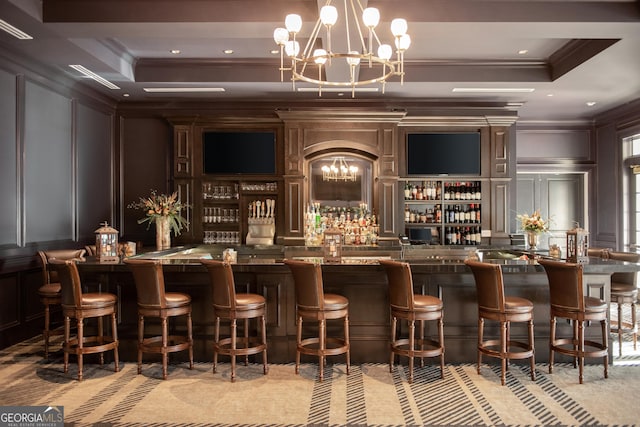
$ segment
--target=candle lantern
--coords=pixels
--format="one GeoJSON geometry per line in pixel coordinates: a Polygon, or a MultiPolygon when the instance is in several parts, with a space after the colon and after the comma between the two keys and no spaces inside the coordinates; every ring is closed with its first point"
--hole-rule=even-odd
{"type": "Polygon", "coordinates": [[[110,226],[105,221],[100,228],[95,231],[96,235],[96,257],[99,263],[117,263],[121,260],[118,251],[119,246],[118,243],[118,231],[110,226]]]}
{"type": "Polygon", "coordinates": [[[567,253],[566,258],[567,262],[578,263],[584,263],[588,262],[588,232],[582,228],[576,227],[575,229],[567,231],[566,246],[567,253]]]}
{"type": "Polygon", "coordinates": [[[335,229],[329,229],[324,232],[324,261],[328,263],[341,263],[342,249],[342,231],[335,229]]]}

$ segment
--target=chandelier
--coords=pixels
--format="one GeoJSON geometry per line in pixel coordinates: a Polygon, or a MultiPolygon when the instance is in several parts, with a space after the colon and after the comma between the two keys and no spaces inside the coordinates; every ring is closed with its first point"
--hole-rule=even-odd
{"type": "Polygon", "coordinates": [[[303,50],[296,38],[302,27],[301,15],[293,14],[286,15],[285,28],[275,28],[274,33],[274,40],[280,48],[280,78],[284,82],[284,71],[290,71],[294,91],[296,80],[318,85],[318,96],[322,96],[322,87],[350,87],[354,98],[356,87],[381,83],[383,94],[386,81],[393,76],[399,76],[401,85],[404,80],[404,53],[410,45],[411,39],[407,32],[407,20],[400,18],[393,19],[391,23],[391,32],[395,38],[396,56],[392,61],[392,46],[381,43],[375,29],[380,20],[379,9],[372,7],[363,8],[360,0],[343,0],[344,13],[339,25],[343,28],[346,39],[346,52],[333,52],[331,45],[331,28],[337,29],[338,18],[338,9],[332,5],[333,0],[327,0],[325,5],[321,8],[319,17],[303,50]],[[342,80],[329,80],[326,69],[337,61],[346,61],[350,74],[342,80]],[[360,80],[358,67],[363,65],[380,70],[376,77],[360,80]],[[350,23],[354,23],[361,47],[359,51],[351,46],[350,23]],[[322,26],[326,29],[325,48],[315,48],[322,26]],[[357,15],[358,10],[365,28],[369,31],[366,44],[360,21],[357,15]],[[284,67],[285,55],[291,62],[290,66],[284,67]],[[378,50],[374,54],[374,40],[378,50]]]}
{"type": "Polygon", "coordinates": [[[349,166],[345,158],[340,156],[341,157],[335,157],[331,165],[324,165],[321,169],[323,173],[323,181],[356,181],[356,178],[358,170],[358,166],[349,166]]]}

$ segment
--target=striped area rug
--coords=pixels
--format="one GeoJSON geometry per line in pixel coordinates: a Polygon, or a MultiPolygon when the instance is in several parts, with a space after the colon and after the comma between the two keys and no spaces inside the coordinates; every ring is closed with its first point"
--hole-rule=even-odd
{"type": "Polygon", "coordinates": [[[344,364],[327,365],[323,382],[317,382],[317,364],[304,363],[298,376],[292,364],[271,364],[268,375],[263,375],[261,364],[238,365],[236,383],[229,383],[229,363],[222,363],[218,373],[212,375],[210,363],[197,363],[192,371],[187,364],[171,364],[167,381],[161,380],[161,366],[157,363],[144,363],[142,375],[137,375],[135,363],[121,363],[121,371],[115,374],[112,363],[101,366],[89,357],[85,366],[85,381],[75,381],[76,365],[72,363],[69,374],[63,374],[60,351],[47,361],[42,358],[42,341],[36,338],[0,351],[0,406],[27,405],[63,405],[65,423],[69,425],[153,426],[343,426],[541,426],[556,425],[571,426],[594,425],[625,426],[640,425],[640,405],[634,403],[640,395],[640,366],[631,364],[611,366],[608,380],[604,379],[602,365],[587,365],[584,385],[578,384],[578,373],[568,364],[557,364],[553,374],[548,374],[548,367],[540,363],[536,368],[537,380],[531,381],[527,364],[518,362],[511,364],[505,387],[500,385],[500,369],[498,364],[484,364],[479,375],[472,364],[447,364],[444,379],[440,379],[439,367],[430,365],[415,370],[414,384],[407,384],[407,367],[396,365],[392,373],[386,364],[354,365],[347,376],[344,364]]]}

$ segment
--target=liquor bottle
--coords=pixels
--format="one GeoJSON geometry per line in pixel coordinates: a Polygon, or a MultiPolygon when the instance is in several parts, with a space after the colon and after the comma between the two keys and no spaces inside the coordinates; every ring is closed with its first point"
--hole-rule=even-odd
{"type": "Polygon", "coordinates": [[[476,182],[475,195],[475,200],[481,200],[482,196],[481,191],[481,185],[480,181],[478,181],[476,182]]]}
{"type": "Polygon", "coordinates": [[[404,218],[405,223],[409,223],[410,221],[410,214],[409,205],[405,205],[404,218]]]}
{"type": "Polygon", "coordinates": [[[476,222],[476,209],[474,204],[471,204],[470,207],[470,215],[469,222],[474,223],[476,222]]]}
{"type": "Polygon", "coordinates": [[[404,192],[404,199],[406,200],[410,200],[411,198],[411,188],[409,183],[407,182],[405,183],[404,192]]]}
{"type": "Polygon", "coordinates": [[[441,198],[442,190],[441,183],[436,181],[435,184],[435,189],[436,193],[435,198],[436,200],[440,200],[441,198]]]}
{"type": "Polygon", "coordinates": [[[444,189],[444,200],[450,200],[450,183],[444,183],[445,188],[444,189]]]}
{"type": "Polygon", "coordinates": [[[411,198],[412,200],[416,200],[417,190],[417,186],[413,185],[411,191],[411,198]]]}
{"type": "Polygon", "coordinates": [[[455,191],[454,198],[456,200],[460,200],[461,197],[460,184],[461,183],[457,182],[455,187],[455,191]]]}

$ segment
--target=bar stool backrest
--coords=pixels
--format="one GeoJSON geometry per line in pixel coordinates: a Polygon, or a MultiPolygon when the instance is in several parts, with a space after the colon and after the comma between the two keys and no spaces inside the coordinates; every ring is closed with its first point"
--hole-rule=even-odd
{"type": "Polygon", "coordinates": [[[49,269],[49,260],[53,258],[61,260],[69,260],[74,259],[78,260],[84,258],[86,253],[85,249],[57,249],[59,250],[39,251],[37,252],[41,260],[43,268],[43,284],[52,283],[57,283],[61,280],[59,280],[57,271],[49,269]]]}
{"type": "Polygon", "coordinates": [[[213,299],[213,305],[218,307],[232,310],[236,310],[236,298],[234,278],[232,268],[230,263],[216,260],[206,260],[204,259],[200,262],[206,267],[209,274],[212,285],[213,299]]]}
{"type": "MultiPolygon", "coordinates": [[[[628,284],[635,285],[637,281],[637,272],[619,272],[617,273],[613,273],[611,277],[611,282],[628,284]]],[[[609,252],[609,258],[613,260],[637,263],[640,261],[640,254],[636,253],[626,252],[609,252]]]]}
{"type": "Polygon", "coordinates": [[[147,308],[155,308],[162,309],[166,308],[165,285],[162,265],[159,261],[153,260],[131,259],[125,259],[124,261],[129,267],[134,277],[137,294],[138,305],[147,308]]]}
{"type": "Polygon", "coordinates": [[[409,263],[387,260],[379,260],[379,264],[384,267],[388,278],[390,304],[393,309],[414,310],[414,299],[412,275],[409,263]]]}
{"type": "Polygon", "coordinates": [[[545,260],[538,261],[544,268],[548,277],[550,296],[550,305],[565,310],[585,311],[585,305],[583,283],[583,265],[579,263],[573,263],[545,260]]]}
{"type": "Polygon", "coordinates": [[[501,268],[499,264],[486,263],[470,260],[465,260],[465,264],[471,269],[474,276],[477,293],[478,306],[483,309],[498,312],[505,312],[505,301],[503,277],[501,268]]]}
{"type": "Polygon", "coordinates": [[[305,309],[324,310],[324,296],[322,276],[322,272],[320,264],[296,260],[285,260],[284,262],[290,269],[292,273],[294,281],[296,300],[296,304],[301,308],[305,309]]]}
{"type": "Polygon", "coordinates": [[[80,308],[82,305],[82,287],[77,266],[74,260],[62,260],[53,258],[49,260],[53,272],[54,270],[57,274],[61,287],[61,304],[64,306],[71,306],[80,308]]]}

